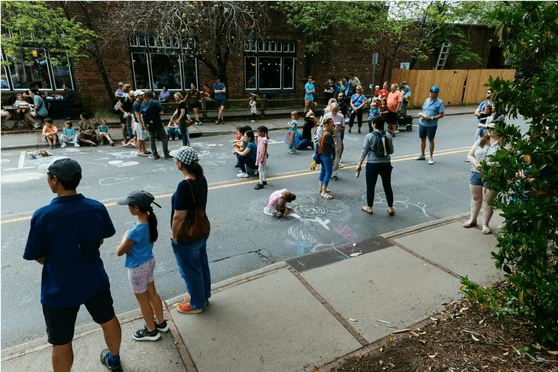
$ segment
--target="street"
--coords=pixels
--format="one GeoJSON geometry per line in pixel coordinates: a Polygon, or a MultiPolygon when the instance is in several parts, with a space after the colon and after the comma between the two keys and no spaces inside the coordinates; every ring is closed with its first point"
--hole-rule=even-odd
{"type": "MultiPolygon", "coordinates": [[[[395,197],[395,215],[389,218],[381,181],[377,182],[373,216],[359,210],[366,202],[366,189],[364,173],[356,180],[354,169],[359,157],[367,126],[363,125],[363,134],[345,134],[344,168],[339,171],[339,181],[331,181],[329,187],[334,200],[323,200],[318,193],[318,169],[310,171],[312,150],[289,154],[284,139],[287,131],[271,131],[267,171],[268,184],[263,190],[254,190],[258,177],[236,178],[235,159],[231,152],[233,135],[194,138],[193,148],[199,151],[209,187],[207,214],[212,224],[208,247],[212,281],[217,282],[287,259],[368,239],[382,233],[469,211],[470,197],[468,179],[470,164],[464,161],[473,142],[476,119],[471,115],[447,116],[440,121],[436,139],[435,164],[430,166],[424,161],[412,160],[419,153],[418,120],[414,121],[415,127],[412,132],[401,131],[394,140],[392,185],[395,197]],[[270,193],[285,187],[298,196],[291,205],[296,215],[280,219],[266,214],[265,210],[270,193]]],[[[116,235],[106,240],[101,248],[101,255],[110,279],[116,314],[139,307],[129,285],[123,257],[116,257],[115,250],[122,236],[136,221],[126,208],[115,203],[133,190],[144,189],[155,195],[162,209],[154,208],[159,222],[159,239],[155,244],[154,252],[157,263],[155,271],[155,284],[162,299],[167,299],[186,292],[170,246],[170,198],[182,177],[172,160],[133,157],[135,150],[115,146],[68,148],[51,150],[57,156],[69,156],[78,161],[83,169],[83,177],[77,192],[105,203],[116,229],[116,235]]],[[[29,229],[29,221],[34,210],[49,203],[55,195],[47,188],[46,175],[35,172],[38,165],[52,161],[52,157],[31,159],[24,150],[2,151],[1,193],[2,197],[2,349],[46,335],[40,300],[41,267],[38,263],[25,261],[22,257],[29,229]]],[[[81,308],[77,325],[89,324],[92,320],[86,310],[81,308]]],[[[182,141],[169,141],[170,150],[180,147],[182,141]]],[[[524,120],[508,120],[525,130],[524,120]]],[[[72,228],[72,221],[66,221],[68,230],[72,228]]]]}

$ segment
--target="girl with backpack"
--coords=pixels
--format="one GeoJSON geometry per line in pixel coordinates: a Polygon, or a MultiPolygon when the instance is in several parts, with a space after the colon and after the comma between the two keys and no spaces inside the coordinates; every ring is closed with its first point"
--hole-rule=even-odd
{"type": "Polygon", "coordinates": [[[393,168],[390,161],[390,154],[392,154],[394,149],[391,135],[384,130],[385,122],[381,116],[377,116],[372,120],[373,132],[367,135],[364,142],[362,151],[356,171],[356,177],[359,177],[365,157],[367,157],[366,174],[367,196],[367,205],[361,208],[365,213],[374,214],[372,209],[375,193],[375,187],[378,176],[381,176],[384,190],[388,204],[387,212],[391,217],[394,213],[393,204],[393,193],[391,185],[391,174],[393,168]]]}

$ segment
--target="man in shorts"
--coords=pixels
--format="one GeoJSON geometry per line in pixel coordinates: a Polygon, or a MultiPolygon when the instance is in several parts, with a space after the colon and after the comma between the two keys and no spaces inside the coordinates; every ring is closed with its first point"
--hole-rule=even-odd
{"type": "Polygon", "coordinates": [[[138,90],[134,92],[135,100],[132,106],[133,124],[132,124],[134,133],[135,133],[137,142],[138,156],[145,157],[149,154],[152,152],[146,150],[145,141],[149,138],[149,134],[145,125],[141,112],[141,108],[143,101],[144,92],[142,90],[138,90]]]}
{"type": "Polygon", "coordinates": [[[335,145],[335,157],[333,162],[332,175],[331,179],[334,181],[338,181],[338,169],[342,167],[341,162],[341,157],[343,150],[343,146],[345,123],[344,117],[339,111],[339,107],[338,103],[333,103],[329,106],[331,111],[324,116],[324,121],[328,118],[332,118],[334,123],[335,136],[333,137],[335,145]]]}
{"type": "Polygon", "coordinates": [[[397,117],[400,107],[402,103],[402,94],[397,90],[398,88],[397,84],[393,83],[391,86],[391,90],[387,97],[387,104],[388,112],[386,116],[386,120],[385,120],[388,125],[388,131],[394,136],[398,132],[397,125],[397,117]]]}
{"type": "Polygon", "coordinates": [[[68,158],[55,160],[52,164],[39,166],[38,171],[47,173],[47,183],[52,192],[57,194],[50,204],[35,211],[31,221],[30,230],[23,257],[27,260],[35,260],[43,266],[41,286],[41,302],[47,329],[48,341],[53,345],[52,362],[54,371],[70,371],[74,358],[72,344],[76,318],[81,305],[84,304],[95,322],[101,325],[108,348],[101,352],[101,362],[112,371],[122,371],[120,363],[121,327],[114,311],[110,288],[109,280],[101,259],[99,249],[104,239],[115,235],[115,228],[104,205],[97,201],[86,198],[76,191],[82,176],[82,170],[78,162],[68,158]],[[72,229],[68,229],[70,221],[72,229]]]}
{"type": "Polygon", "coordinates": [[[430,90],[430,97],[426,99],[422,107],[423,112],[419,113],[419,136],[421,140],[421,153],[414,160],[425,160],[426,138],[428,135],[430,156],[428,163],[430,165],[434,164],[433,158],[434,146],[434,140],[438,123],[438,119],[444,117],[444,105],[442,100],[438,98],[439,91],[439,87],[433,86],[430,90]]]}
{"type": "Polygon", "coordinates": [[[312,110],[314,111],[317,105],[314,101],[314,96],[316,92],[315,90],[315,86],[313,82],[312,76],[308,76],[308,81],[305,85],[305,94],[304,98],[305,102],[305,106],[304,110],[305,114],[308,110],[312,110]]]}
{"type": "Polygon", "coordinates": [[[224,119],[223,117],[226,98],[226,88],[225,84],[221,82],[219,77],[217,75],[214,79],[214,83],[213,88],[215,96],[214,98],[218,109],[218,117],[215,123],[218,124],[220,123],[224,125],[224,119]]]}

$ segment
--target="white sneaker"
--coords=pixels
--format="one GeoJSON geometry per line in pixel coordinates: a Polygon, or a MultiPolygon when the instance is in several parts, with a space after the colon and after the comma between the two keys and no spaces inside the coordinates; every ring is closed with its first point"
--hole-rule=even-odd
{"type": "Polygon", "coordinates": [[[237,173],[237,177],[242,178],[247,178],[249,177],[248,173],[242,172],[238,174],[237,173]]]}
{"type": "Polygon", "coordinates": [[[433,159],[431,156],[428,161],[428,165],[433,165],[434,163],[433,159]]]}
{"type": "Polygon", "coordinates": [[[64,148],[68,145],[65,143],[61,143],[60,147],[63,148],[64,148]]]}
{"type": "Polygon", "coordinates": [[[256,120],[251,120],[251,123],[254,123],[255,121],[256,120]]]}
{"type": "Polygon", "coordinates": [[[414,160],[425,160],[425,156],[423,154],[419,154],[414,160]]]}
{"type": "Polygon", "coordinates": [[[80,146],[77,142],[76,144],[75,142],[74,147],[80,147],[80,146]]]}

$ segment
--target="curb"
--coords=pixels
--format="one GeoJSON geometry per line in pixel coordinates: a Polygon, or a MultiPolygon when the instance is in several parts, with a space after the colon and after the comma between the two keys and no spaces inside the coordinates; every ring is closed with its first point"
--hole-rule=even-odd
{"type": "Polygon", "coordinates": [[[462,218],[470,216],[470,212],[457,215],[443,218],[427,222],[409,227],[378,235],[387,240],[398,236],[405,235],[425,229],[437,227],[437,225],[441,225],[446,224],[451,221],[458,220],[462,218]]]}

